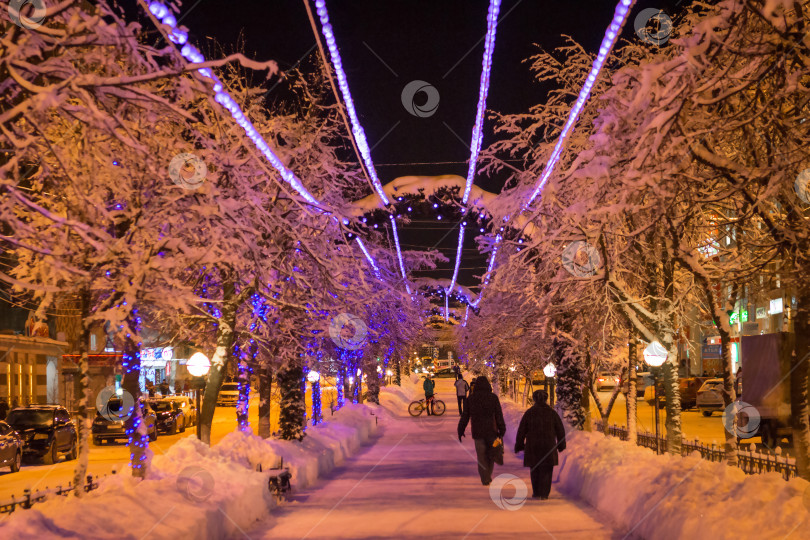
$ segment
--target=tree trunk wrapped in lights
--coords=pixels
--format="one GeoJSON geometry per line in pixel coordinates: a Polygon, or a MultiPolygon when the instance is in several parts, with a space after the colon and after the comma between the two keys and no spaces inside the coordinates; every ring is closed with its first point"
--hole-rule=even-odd
{"type": "Polygon", "coordinates": [[[251,371],[249,366],[245,360],[241,359],[238,363],[237,370],[237,378],[239,393],[236,410],[237,423],[240,431],[250,431],[248,416],[250,389],[250,377],[251,371]]]}
{"type": "Polygon", "coordinates": [[[583,381],[587,380],[587,373],[581,361],[576,358],[567,357],[559,342],[555,339],[554,351],[555,363],[557,367],[556,378],[557,407],[566,421],[573,427],[580,430],[584,427],[587,413],[582,407],[583,381]]]}
{"type": "Polygon", "coordinates": [[[122,384],[124,392],[129,394],[134,402],[132,410],[128,412],[128,417],[124,423],[125,430],[128,435],[132,473],[134,477],[144,478],[148,477],[152,454],[148,447],[149,436],[148,427],[143,420],[140,386],[140,353],[138,344],[128,335],[123,341],[123,366],[124,372],[122,384]]]}
{"type": "Polygon", "coordinates": [[[364,374],[366,379],[367,389],[367,398],[369,402],[379,405],[380,379],[380,374],[377,370],[377,364],[373,362],[366,362],[364,366],[364,374]]]}
{"type": "Polygon", "coordinates": [[[394,384],[401,387],[401,359],[399,353],[395,353],[394,363],[393,367],[394,379],[394,384]]]}
{"type": "Polygon", "coordinates": [[[304,379],[303,367],[299,364],[280,369],[277,374],[277,379],[281,398],[279,420],[279,438],[286,440],[303,440],[306,417],[305,393],[301,390],[304,379]]]}

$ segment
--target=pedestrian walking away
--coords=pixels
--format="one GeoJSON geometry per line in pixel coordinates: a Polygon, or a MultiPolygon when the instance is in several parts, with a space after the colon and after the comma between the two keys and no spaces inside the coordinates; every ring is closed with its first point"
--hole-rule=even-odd
{"type": "Polygon", "coordinates": [[[506,432],[506,428],[499,399],[492,391],[491,384],[485,376],[479,376],[475,382],[475,388],[468,398],[458,425],[458,437],[460,443],[465,434],[466,426],[471,423],[471,432],[475,445],[479,476],[483,485],[488,486],[491,482],[496,456],[493,445],[498,439],[502,440],[506,432]]]}
{"type": "Polygon", "coordinates": [[[468,392],[470,388],[469,384],[465,381],[461,375],[458,375],[456,380],[454,384],[456,389],[459,415],[462,416],[464,407],[463,405],[466,400],[468,392]]]}
{"type": "Polygon", "coordinates": [[[433,400],[435,385],[435,381],[433,381],[430,374],[428,373],[424,380],[423,387],[425,394],[426,406],[427,414],[432,416],[433,412],[433,400]]]}
{"type": "Polygon", "coordinates": [[[564,427],[558,413],[547,404],[548,394],[543,390],[538,390],[533,393],[534,405],[525,412],[520,422],[515,442],[515,454],[524,450],[524,466],[530,468],[530,477],[533,490],[533,498],[548,499],[551,487],[553,467],[558,465],[558,452],[565,450],[566,444],[564,427]]]}

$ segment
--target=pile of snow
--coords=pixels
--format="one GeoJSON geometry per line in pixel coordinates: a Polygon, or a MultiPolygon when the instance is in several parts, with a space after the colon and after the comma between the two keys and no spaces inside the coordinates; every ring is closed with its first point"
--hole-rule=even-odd
{"type": "Polygon", "coordinates": [[[18,510],[0,524],[0,538],[18,539],[64,537],[87,538],[177,538],[218,539],[236,536],[265,516],[278,504],[268,488],[269,469],[277,467],[283,457],[285,467],[291,468],[293,489],[305,488],[357,451],[376,432],[375,408],[362,405],[346,405],[327,421],[307,431],[307,435],[302,442],[266,440],[252,434],[232,432],[211,448],[192,437],[181,440],[162,455],[154,457],[149,478],[140,482],[127,474],[107,478],[98,488],[80,499],[72,497],[58,497],[27,510],[18,510]]]}
{"type": "Polygon", "coordinates": [[[617,526],[631,536],[658,540],[689,538],[736,539],[751,537],[753,524],[766,524],[765,538],[785,538],[806,520],[810,511],[803,502],[803,495],[810,492],[810,483],[801,479],[786,481],[777,473],[746,475],[738,468],[704,460],[696,453],[688,457],[657,455],[650,450],[597,433],[573,431],[567,436],[567,450],[561,454],[558,488],[563,494],[582,499],[613,518],[617,526]]]}
{"type": "MultiPolygon", "coordinates": [[[[786,481],[777,473],[747,475],[738,468],[704,460],[697,452],[689,456],[656,455],[653,451],[603,434],[568,429],[566,450],[560,453],[560,467],[555,470],[555,487],[564,495],[583,500],[603,513],[610,516],[619,530],[623,530],[629,537],[661,540],[689,538],[735,539],[752,537],[752,524],[767,524],[765,530],[758,532],[768,538],[786,538],[792,533],[803,531],[798,537],[806,537],[806,521],[810,516],[810,482],[796,478],[786,481]]],[[[524,409],[507,399],[501,398],[507,430],[505,443],[510,450],[524,409]]]]}

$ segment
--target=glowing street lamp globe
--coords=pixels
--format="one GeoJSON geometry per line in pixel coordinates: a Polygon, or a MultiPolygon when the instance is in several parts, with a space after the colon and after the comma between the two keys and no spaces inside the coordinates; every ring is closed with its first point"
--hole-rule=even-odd
{"type": "Polygon", "coordinates": [[[660,367],[667,361],[668,352],[662,344],[656,340],[652,342],[644,349],[643,354],[644,359],[647,364],[652,367],[660,367]]]}
{"type": "Polygon", "coordinates": [[[307,379],[309,382],[314,384],[320,380],[320,375],[317,371],[313,370],[312,370],[307,374],[307,379]]]}
{"type": "Polygon", "coordinates": [[[548,363],[543,369],[543,372],[546,377],[551,378],[555,376],[556,374],[556,368],[552,363],[548,363]]]}
{"type": "Polygon", "coordinates": [[[203,377],[210,371],[210,361],[206,355],[200,352],[195,352],[189,359],[186,364],[186,368],[191,375],[197,377],[203,377]]]}

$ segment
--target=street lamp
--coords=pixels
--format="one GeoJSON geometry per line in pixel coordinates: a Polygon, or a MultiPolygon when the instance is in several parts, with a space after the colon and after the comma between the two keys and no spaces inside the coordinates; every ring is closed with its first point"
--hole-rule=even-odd
{"type": "Polygon", "coordinates": [[[321,420],[321,399],[320,376],[319,372],[314,370],[310,370],[307,375],[307,379],[311,385],[312,416],[313,427],[321,420]]]}
{"type": "Polygon", "coordinates": [[[201,408],[200,397],[201,391],[205,386],[205,377],[208,373],[210,369],[210,361],[208,357],[201,352],[195,352],[188,360],[186,366],[187,371],[195,378],[192,381],[196,396],[195,395],[197,414],[197,422],[196,429],[198,441],[201,438],[201,424],[200,420],[201,414],[201,408]]]}
{"type": "Polygon", "coordinates": [[[543,372],[545,376],[545,381],[546,391],[549,396],[549,403],[553,408],[555,401],[555,384],[556,368],[553,363],[549,363],[543,368],[543,372]]]}
{"type": "Polygon", "coordinates": [[[659,400],[657,379],[658,369],[667,361],[668,352],[664,346],[659,342],[655,340],[646,347],[643,352],[644,361],[652,368],[654,392],[654,415],[656,446],[656,454],[660,453],[659,435],[660,431],[659,408],[659,400]]]}

